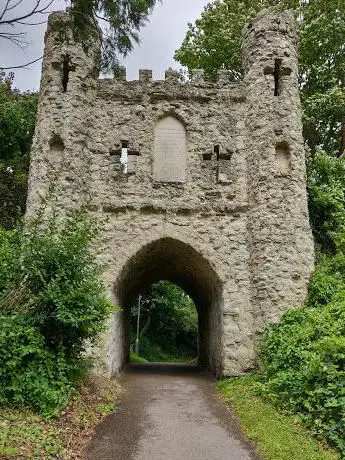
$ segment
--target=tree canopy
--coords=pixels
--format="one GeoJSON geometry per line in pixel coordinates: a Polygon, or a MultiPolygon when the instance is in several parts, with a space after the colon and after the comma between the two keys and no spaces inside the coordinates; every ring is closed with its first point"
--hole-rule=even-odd
{"type": "Polygon", "coordinates": [[[7,75],[0,73],[0,225],[7,229],[14,227],[24,212],[25,208],[27,189],[27,177],[29,165],[29,154],[34,131],[38,97],[37,93],[21,93],[17,90],[13,88],[13,74],[7,75]]]}
{"type": "Polygon", "coordinates": [[[344,91],[345,75],[345,3],[341,0],[312,0],[226,0],[222,1],[218,0],[207,5],[200,17],[194,24],[189,24],[187,33],[180,49],[176,51],[175,58],[190,71],[197,68],[204,69],[208,77],[215,80],[218,69],[230,69],[234,81],[243,78],[243,71],[241,57],[241,44],[242,30],[246,23],[264,8],[271,8],[281,11],[290,8],[296,16],[300,41],[300,86],[304,112],[304,134],[309,146],[314,151],[318,146],[330,153],[343,154],[345,149],[345,95],[344,91]]]}
{"type": "MultiPolygon", "coordinates": [[[[195,358],[197,352],[197,334],[198,326],[197,313],[196,308],[191,298],[178,286],[168,281],[161,281],[150,286],[143,290],[141,298],[140,333],[141,356],[149,360],[163,361],[181,357],[195,358]]],[[[138,304],[137,302],[132,306],[130,321],[131,321],[132,339],[135,340],[135,333],[137,324],[138,304]]]]}
{"type": "MultiPolygon", "coordinates": [[[[118,66],[118,54],[125,55],[132,50],[134,44],[139,42],[139,30],[145,23],[158,0],[70,0],[70,9],[74,36],[81,44],[86,44],[89,39],[90,23],[97,26],[100,33],[102,52],[102,69],[107,70],[118,66]]],[[[46,16],[51,12],[57,0],[37,0],[30,2],[23,0],[6,0],[5,5],[0,8],[0,40],[7,40],[19,46],[27,45],[25,32],[23,32],[23,26],[33,26],[46,21],[46,16]]]]}

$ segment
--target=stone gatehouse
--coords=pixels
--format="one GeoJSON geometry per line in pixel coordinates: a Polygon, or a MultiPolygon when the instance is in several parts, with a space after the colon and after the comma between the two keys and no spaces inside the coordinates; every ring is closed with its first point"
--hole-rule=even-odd
{"type": "Polygon", "coordinates": [[[181,83],[176,72],[168,70],[164,81],[152,81],[152,71],[140,70],[138,81],[99,79],[99,51],[97,41],[86,52],[71,40],[61,42],[54,22],[66,18],[69,13],[57,12],[50,16],[46,37],[37,125],[32,151],[27,212],[32,213],[53,182],[58,190],[54,203],[63,212],[87,202],[91,214],[102,219],[102,230],[96,249],[105,269],[104,276],[114,302],[122,309],[109,320],[109,329],[100,352],[106,370],[110,375],[120,369],[128,360],[129,351],[127,311],[131,303],[144,287],[161,279],[167,279],[181,286],[193,299],[198,309],[200,361],[218,375],[236,375],[255,366],[256,340],[266,325],[277,321],[286,310],[301,306],[307,291],[308,279],[313,267],[313,243],[308,218],[305,163],[298,83],[298,49],[293,16],[289,13],[263,13],[250,23],[244,32],[243,45],[244,81],[232,83],[228,71],[220,71],[218,81],[213,83],[204,80],[202,71],[195,71],[190,81],[181,83]]]}

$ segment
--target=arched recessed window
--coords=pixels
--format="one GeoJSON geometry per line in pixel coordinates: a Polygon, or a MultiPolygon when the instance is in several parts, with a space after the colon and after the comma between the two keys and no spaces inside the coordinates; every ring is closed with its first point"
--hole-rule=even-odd
{"type": "Polygon", "coordinates": [[[172,116],[166,116],[156,123],[154,135],[154,158],[153,175],[155,181],[164,182],[185,182],[186,170],[186,152],[187,148],[186,135],[186,131],[183,125],[179,120],[172,116]]]}
{"type": "Polygon", "coordinates": [[[288,143],[284,141],[276,143],[276,159],[278,168],[277,168],[279,173],[281,174],[285,174],[289,172],[290,170],[290,148],[288,143]]]}

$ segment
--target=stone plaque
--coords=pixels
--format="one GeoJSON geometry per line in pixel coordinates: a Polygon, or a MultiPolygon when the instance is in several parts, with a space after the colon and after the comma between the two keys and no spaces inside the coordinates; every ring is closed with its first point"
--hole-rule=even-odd
{"type": "Polygon", "coordinates": [[[155,128],[154,153],[154,160],[153,175],[155,181],[164,182],[185,182],[186,170],[186,132],[182,122],[171,116],[167,116],[159,121],[155,128]]]}

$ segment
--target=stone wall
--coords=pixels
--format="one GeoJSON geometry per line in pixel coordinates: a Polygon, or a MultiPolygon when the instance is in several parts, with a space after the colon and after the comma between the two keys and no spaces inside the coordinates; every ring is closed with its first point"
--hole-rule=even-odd
{"type": "Polygon", "coordinates": [[[304,157],[297,75],[297,47],[293,19],[290,14],[275,15],[267,13],[253,21],[245,33],[243,49],[246,77],[242,83],[231,83],[227,71],[221,71],[217,84],[204,81],[202,71],[196,71],[190,82],[180,83],[176,72],[168,70],[164,81],[152,81],[152,71],[140,70],[138,81],[99,80],[96,76],[98,67],[98,48],[96,42],[87,55],[72,41],[60,43],[54,22],[69,17],[64,13],[54,13],[49,20],[43,66],[38,120],[32,152],[28,204],[28,214],[35,212],[43,195],[63,213],[86,202],[92,214],[102,221],[102,230],[96,250],[105,268],[104,276],[114,302],[122,307],[122,312],[109,320],[109,330],[99,351],[107,373],[118,371],[128,359],[128,328],[126,313],[131,302],[145,286],[160,279],[168,279],[180,285],[193,297],[199,313],[200,361],[219,375],[238,374],[254,366],[256,337],[268,323],[279,320],[285,310],[300,306],[305,296],[309,275],[313,266],[313,247],[307,210],[304,157]],[[67,89],[64,80],[66,55],[70,68],[67,89]]]}

